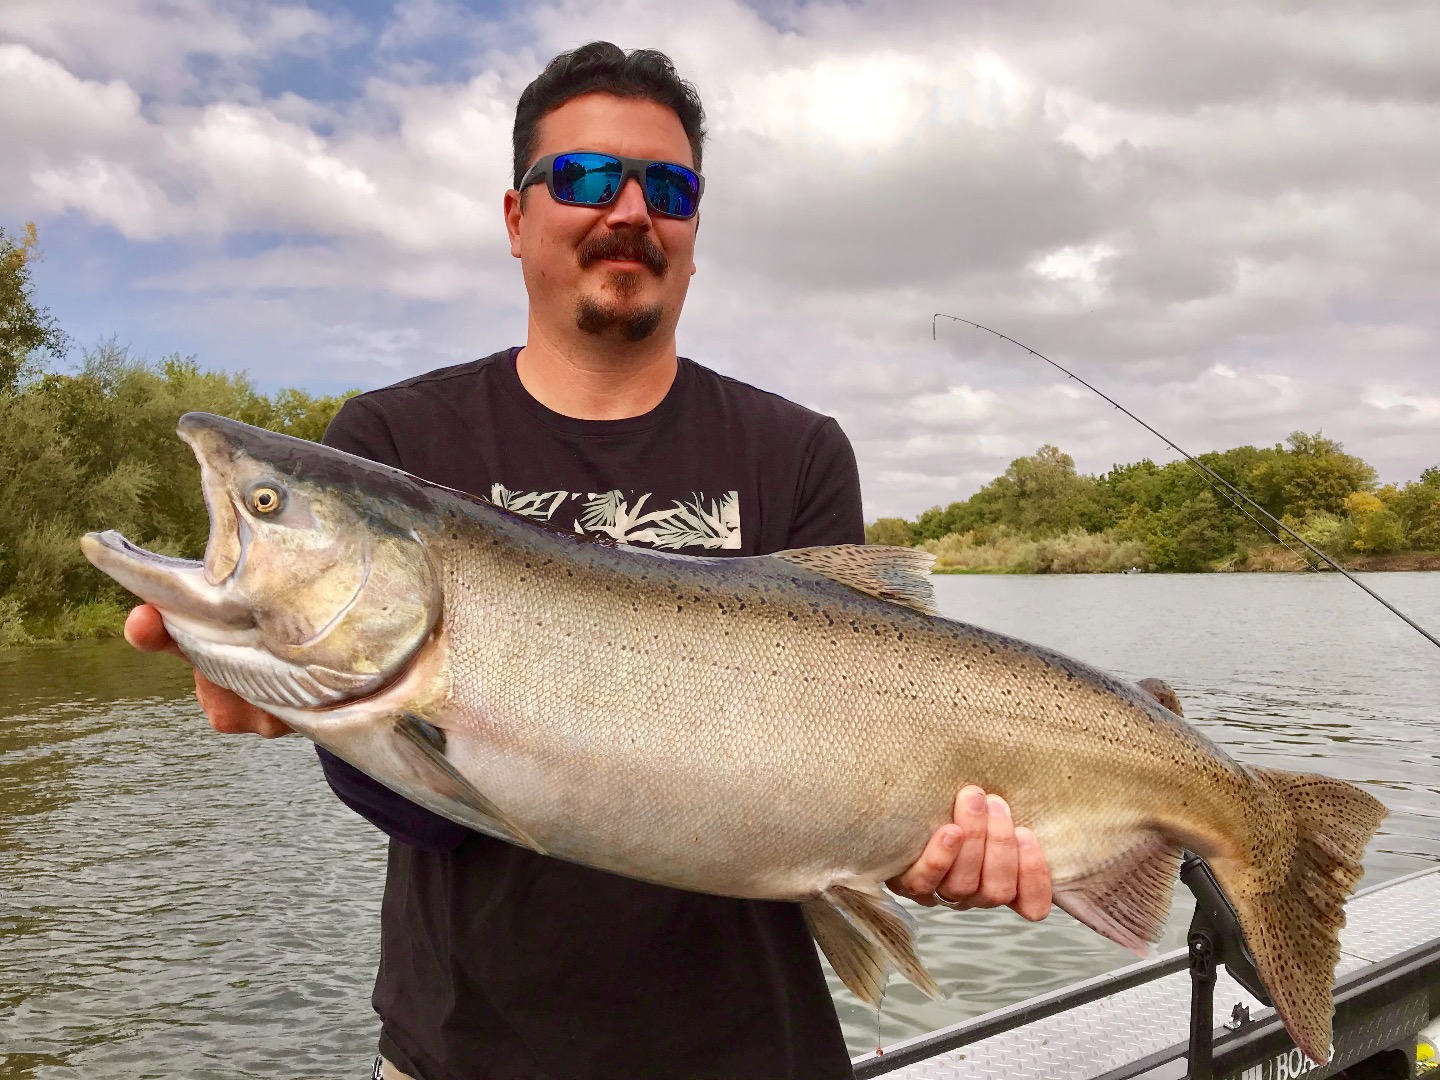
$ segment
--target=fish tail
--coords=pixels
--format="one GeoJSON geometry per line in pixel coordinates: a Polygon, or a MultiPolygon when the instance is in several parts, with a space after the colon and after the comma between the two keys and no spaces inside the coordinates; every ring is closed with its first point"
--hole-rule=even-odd
{"type": "Polygon", "coordinates": [[[1334,971],[1340,955],[1339,931],[1345,922],[1344,903],[1362,875],[1361,853],[1387,813],[1383,803],[1350,783],[1321,776],[1251,766],[1250,770],[1274,798],[1257,798],[1255,814],[1287,816],[1293,828],[1281,828],[1276,821],[1258,822],[1250,848],[1257,854],[1254,865],[1233,857],[1212,859],[1211,868],[1237,914],[1248,949],[1284,1023],[1301,1050],[1317,1063],[1329,1061],[1332,1029],[1334,971]]]}

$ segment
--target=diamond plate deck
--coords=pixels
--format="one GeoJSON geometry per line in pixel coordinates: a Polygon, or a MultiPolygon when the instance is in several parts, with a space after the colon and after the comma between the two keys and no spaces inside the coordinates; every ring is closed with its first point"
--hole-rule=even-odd
{"type": "MultiPolygon", "coordinates": [[[[895,1080],[1087,1080],[1187,1041],[1189,1030],[1190,980],[1183,970],[884,1074],[895,1080]]],[[[1337,969],[1337,978],[1440,938],[1440,871],[1438,867],[1382,884],[1353,898],[1347,906],[1348,924],[1341,935],[1342,957],[1337,969]]],[[[1229,1016],[1235,1003],[1244,1004],[1256,1020],[1273,1015],[1221,969],[1214,995],[1214,1014],[1218,1022],[1229,1016]]],[[[1181,949],[1125,970],[1160,967],[1185,954],[1181,949]]],[[[889,1048],[890,1052],[938,1037],[939,1032],[889,1048]]],[[[988,1018],[980,1016],[956,1028],[979,1025],[988,1018]]]]}

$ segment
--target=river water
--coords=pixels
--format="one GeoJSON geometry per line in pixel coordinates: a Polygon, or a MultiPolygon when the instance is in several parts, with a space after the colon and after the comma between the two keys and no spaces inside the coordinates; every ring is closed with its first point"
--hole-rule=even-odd
{"type": "MultiPolygon", "coordinates": [[[[0,651],[0,1078],[263,1078],[367,1076],[376,1036],[368,996],[377,956],[377,919],[384,868],[383,838],[329,795],[308,742],[217,736],[202,721],[180,662],[107,644],[0,651]]],[[[1440,861],[1440,651],[1335,575],[936,577],[944,614],[1038,641],[1130,677],[1161,676],[1178,689],[1191,721],[1247,762],[1327,773],[1361,783],[1393,811],[1367,854],[1365,886],[1440,861]]],[[[899,1040],[1130,962],[1133,957],[1062,915],[1032,926],[1008,912],[915,911],[921,924],[920,952],[949,996],[932,1003],[903,981],[893,981],[880,1017],[833,984],[852,1053],[899,1040]]],[[[1366,582],[1432,630],[1440,629],[1440,574],[1367,575],[1366,582]]],[[[1187,905],[1178,896],[1164,948],[1183,944],[1187,905]]]]}

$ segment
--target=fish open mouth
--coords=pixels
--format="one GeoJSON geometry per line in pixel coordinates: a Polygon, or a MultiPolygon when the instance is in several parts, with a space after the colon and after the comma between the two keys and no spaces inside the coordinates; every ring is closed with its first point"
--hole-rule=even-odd
{"type": "Polygon", "coordinates": [[[89,561],[143,601],[159,608],[163,613],[234,629],[253,627],[253,619],[248,607],[231,597],[226,589],[211,584],[206,578],[203,564],[198,561],[159,554],[137,546],[115,530],[88,533],[81,538],[81,549],[89,561]]]}
{"type": "Polygon", "coordinates": [[[87,534],[86,540],[93,538],[95,542],[118,555],[174,571],[189,571],[197,569],[202,565],[200,561],[165,555],[150,551],[132,543],[116,530],[108,530],[104,532],[87,534]]]}
{"type": "Polygon", "coordinates": [[[194,560],[159,554],[140,547],[113,530],[86,534],[81,540],[82,551],[90,562],[138,597],[166,614],[231,630],[249,628],[255,624],[248,605],[231,596],[228,586],[243,556],[244,542],[238,517],[225,486],[207,458],[211,450],[202,427],[192,431],[182,422],[178,434],[193,450],[201,471],[203,492],[210,525],[204,560],[194,560]]]}

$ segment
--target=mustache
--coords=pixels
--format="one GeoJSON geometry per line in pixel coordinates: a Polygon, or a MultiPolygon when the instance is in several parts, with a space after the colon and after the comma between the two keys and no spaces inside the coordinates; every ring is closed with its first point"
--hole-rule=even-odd
{"type": "Polygon", "coordinates": [[[658,277],[664,277],[668,269],[669,260],[664,253],[647,235],[613,232],[590,238],[580,244],[577,252],[580,265],[586,268],[603,259],[619,259],[639,261],[658,277]]]}

